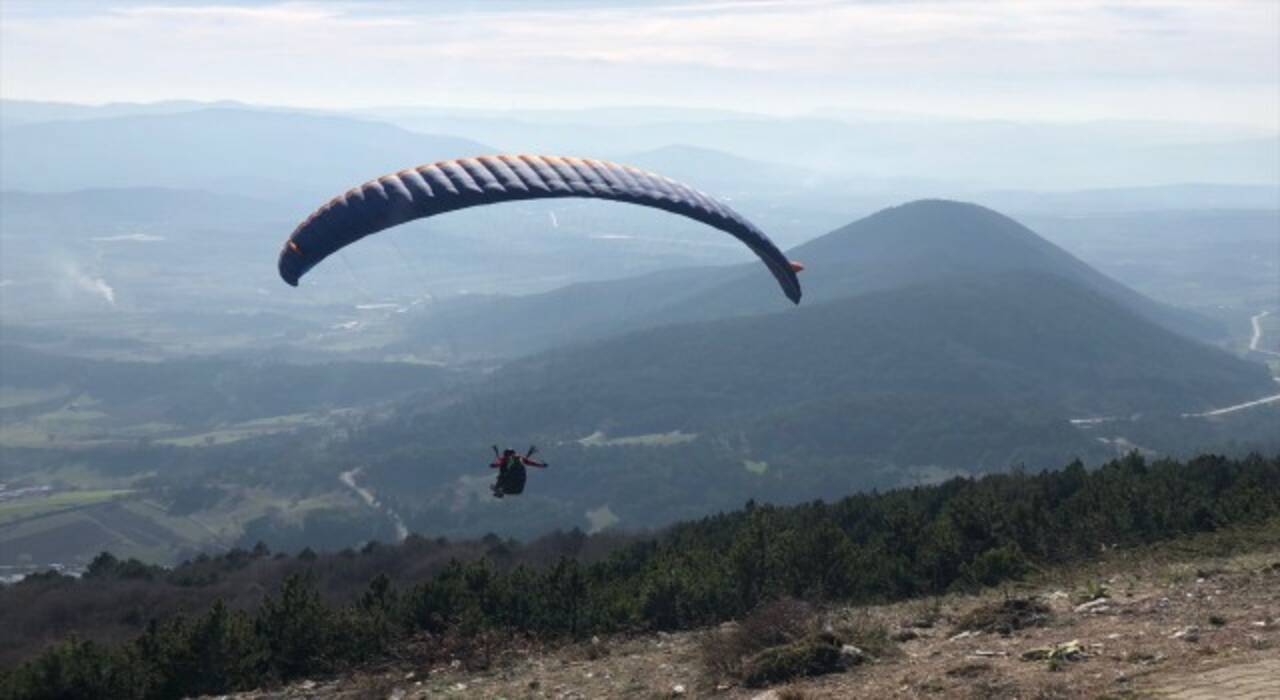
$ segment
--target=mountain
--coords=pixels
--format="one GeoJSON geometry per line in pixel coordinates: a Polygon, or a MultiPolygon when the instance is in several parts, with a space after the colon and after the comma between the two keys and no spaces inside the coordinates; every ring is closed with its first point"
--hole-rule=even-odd
{"type": "MultiPolygon", "coordinates": [[[[1216,339],[1223,332],[1217,324],[1197,315],[1150,300],[1102,274],[1010,218],[980,206],[943,200],[922,200],[880,211],[788,251],[790,257],[809,265],[801,277],[806,306],[860,294],[927,283],[943,277],[964,276],[979,277],[1017,271],[1039,271],[1067,279],[1114,300],[1132,311],[1193,338],[1216,339]]],[[[525,354],[577,341],[601,338],[617,332],[677,323],[787,310],[790,304],[777,293],[766,271],[757,262],[734,266],[678,270],[624,280],[572,286],[528,297],[488,299],[434,309],[417,322],[402,350],[424,343],[451,347],[454,351],[504,355],[525,354]],[[520,341],[496,346],[490,339],[504,332],[520,341]]]]}
{"type": "Polygon", "coordinates": [[[508,365],[493,377],[504,393],[523,391],[536,398],[538,425],[520,427],[537,433],[561,428],[586,434],[609,425],[633,433],[739,424],[743,417],[769,416],[788,407],[816,401],[846,402],[851,397],[934,396],[971,402],[984,397],[1025,398],[1070,415],[1094,415],[1160,411],[1192,411],[1249,398],[1269,385],[1266,368],[1179,336],[1147,320],[1104,295],[1065,278],[1038,271],[1020,270],[978,277],[950,276],[915,285],[810,305],[787,312],[654,328],[586,345],[560,349],[508,365]],[[636,411],[650,399],[657,411],[636,411]]]}
{"type": "Polygon", "coordinates": [[[227,108],[183,112],[44,122],[6,127],[0,134],[5,146],[0,155],[0,188],[41,191],[114,187],[159,187],[208,189],[268,198],[274,195],[306,195],[308,206],[364,180],[414,164],[493,151],[490,147],[464,138],[412,133],[387,124],[341,117],[227,108]]]}
{"type": "MultiPolygon", "coordinates": [[[[1102,274],[1007,216],[977,205],[943,200],[923,200],[887,209],[788,251],[790,257],[810,265],[802,278],[807,302],[819,301],[921,283],[947,276],[983,276],[1012,271],[1036,271],[1057,275],[1103,294],[1141,315],[1184,334],[1199,338],[1214,338],[1222,333],[1216,324],[1190,313],[1154,301],[1102,274]]],[[[673,320],[713,317],[786,307],[757,285],[757,278],[743,276],[706,292],[663,314],[673,320]]]]}
{"type": "Polygon", "coordinates": [[[754,497],[789,503],[849,490],[886,487],[933,475],[1057,464],[1077,456],[1095,462],[1114,452],[1108,441],[1125,438],[1126,423],[1083,430],[1070,419],[1120,415],[1176,428],[1182,414],[1256,398],[1274,387],[1265,368],[1175,334],[1078,281],[1037,270],[1015,270],[981,276],[954,275],[774,313],[657,327],[547,352],[507,364],[451,398],[407,404],[395,418],[350,443],[348,459],[368,464],[370,480],[417,529],[456,532],[481,527],[500,533],[542,527],[603,508],[634,528],[725,509],[754,497]],[[544,489],[509,510],[484,509],[483,494],[474,494],[476,447],[496,440],[543,445],[555,464],[544,489]]]}

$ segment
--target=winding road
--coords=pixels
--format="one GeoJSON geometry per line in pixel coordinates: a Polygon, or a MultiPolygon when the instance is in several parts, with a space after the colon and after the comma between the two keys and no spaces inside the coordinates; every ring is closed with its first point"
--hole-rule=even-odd
{"type": "MultiPolygon", "coordinates": [[[[1183,418],[1200,417],[1211,417],[1224,415],[1247,409],[1280,401],[1280,394],[1275,394],[1251,401],[1226,407],[1198,413],[1186,413],[1182,414],[1183,418]]],[[[1280,378],[1276,378],[1279,382],[1280,378]]]]}
{"type": "MultiPolygon", "coordinates": [[[[1201,412],[1180,414],[1184,418],[1204,418],[1222,416],[1256,407],[1273,403],[1280,402],[1280,392],[1254,400],[1233,405],[1201,412]]],[[[1260,347],[1263,338],[1262,319],[1271,314],[1270,310],[1266,310],[1251,316],[1252,334],[1249,345],[1249,351],[1280,357],[1280,352],[1271,351],[1260,347]]],[[[1088,428],[1101,424],[1119,421],[1127,421],[1131,418],[1111,416],[1094,417],[1071,419],[1069,423],[1080,428],[1088,428]]],[[[1280,382],[1280,377],[1272,377],[1276,382],[1280,382]]]]}
{"type": "Polygon", "coordinates": [[[357,493],[362,500],[371,508],[384,512],[391,520],[396,532],[397,542],[402,541],[408,536],[409,532],[402,519],[397,513],[390,508],[383,505],[370,490],[359,485],[356,481],[356,477],[363,471],[363,466],[339,474],[340,481],[357,493]]]}
{"type": "Polygon", "coordinates": [[[1271,314],[1270,309],[1251,316],[1252,334],[1249,346],[1250,351],[1276,356],[1280,356],[1280,352],[1268,350],[1260,347],[1262,340],[1263,332],[1261,324],[1262,319],[1271,314]]]}
{"type": "MultiPolygon", "coordinates": [[[[1224,415],[1247,409],[1280,401],[1280,394],[1274,394],[1259,399],[1230,406],[1198,413],[1183,413],[1182,417],[1212,417],[1224,415]]],[[[1275,356],[1280,356],[1280,352],[1271,351],[1260,347],[1263,338],[1262,319],[1271,314],[1270,310],[1265,310],[1251,317],[1252,333],[1249,345],[1249,351],[1275,356]]],[[[1280,377],[1274,377],[1275,381],[1280,382],[1280,377]]]]}

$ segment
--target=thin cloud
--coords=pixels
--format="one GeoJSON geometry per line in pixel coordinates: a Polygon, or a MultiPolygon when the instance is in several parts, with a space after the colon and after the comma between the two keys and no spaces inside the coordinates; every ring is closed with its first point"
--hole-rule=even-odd
{"type": "Polygon", "coordinates": [[[80,101],[226,98],[310,106],[417,104],[500,107],[650,103],[800,112],[823,106],[919,110],[987,116],[1167,118],[1240,121],[1275,127],[1280,79],[1280,3],[1170,0],[1137,3],[1055,0],[1011,2],[735,2],[650,4],[561,2],[478,5],[453,3],[144,3],[70,5],[62,14],[21,3],[7,3],[1,35],[0,85],[6,96],[80,101]]]}

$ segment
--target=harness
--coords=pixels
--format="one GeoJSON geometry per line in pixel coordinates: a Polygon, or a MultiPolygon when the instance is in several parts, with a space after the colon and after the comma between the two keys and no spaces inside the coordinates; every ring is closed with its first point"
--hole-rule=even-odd
{"type": "Polygon", "coordinates": [[[527,469],[519,455],[513,455],[504,461],[500,468],[498,484],[504,493],[515,495],[522,493],[527,479],[527,469]]]}

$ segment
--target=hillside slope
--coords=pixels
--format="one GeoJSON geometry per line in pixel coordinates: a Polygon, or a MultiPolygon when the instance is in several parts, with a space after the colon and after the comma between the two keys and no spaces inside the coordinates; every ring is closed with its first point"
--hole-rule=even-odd
{"type": "Polygon", "coordinates": [[[1047,606],[1046,621],[1007,632],[965,632],[964,621],[996,610],[1009,601],[1010,588],[894,604],[837,608],[826,613],[825,619],[885,630],[895,642],[842,672],[778,683],[773,690],[748,687],[708,671],[708,639],[740,629],[738,623],[686,632],[608,636],[595,641],[504,656],[488,669],[434,663],[408,664],[393,671],[375,671],[232,695],[235,700],[284,699],[323,696],[354,700],[375,694],[412,699],[469,693],[477,697],[545,697],[538,690],[569,697],[647,698],[684,696],[747,700],[773,700],[790,696],[813,700],[888,697],[1089,699],[1103,697],[1159,697],[1177,700],[1224,697],[1280,698],[1280,604],[1270,590],[1280,578],[1280,542],[1262,543],[1241,553],[1209,553],[1214,541],[1202,537],[1135,554],[1121,553],[1089,566],[1055,568],[1016,588],[1014,602],[1037,601],[1047,606]],[[1022,654],[1069,643],[1074,639],[1082,651],[1070,660],[1058,663],[1022,659],[1022,654]],[[1113,596],[1091,606],[1081,602],[1091,588],[1100,585],[1113,596]]]}
{"type": "Polygon", "coordinates": [[[1170,658],[1190,663],[1194,644],[1219,652],[1219,658],[1254,660],[1275,642],[1277,517],[1280,513],[1280,461],[1256,455],[1237,461],[1207,455],[1185,463],[1128,457],[1089,471],[1076,462],[1059,471],[997,475],[787,507],[755,504],[635,538],[560,532],[526,544],[489,535],[466,543],[422,536],[325,554],[274,555],[266,545],[198,558],[168,570],[103,554],[78,579],[49,571],[0,589],[0,610],[15,622],[0,629],[0,694],[16,697],[185,697],[222,694],[290,682],[312,691],[318,679],[363,670],[396,671],[393,682],[417,681],[407,692],[448,691],[487,697],[551,694],[568,697],[730,692],[732,697],[811,674],[807,683],[849,692],[862,683],[872,698],[902,687],[920,693],[963,688],[977,677],[1042,678],[1065,665],[1084,663],[1091,692],[1119,680],[1105,670],[1136,672],[1170,658]],[[960,664],[972,655],[988,665],[949,675],[903,680],[919,664],[960,664]],[[597,662],[601,675],[569,668],[570,653],[597,662]],[[1002,589],[976,600],[955,596],[998,584],[1002,589]],[[1196,554],[1204,568],[1166,566],[1196,554]],[[656,653],[628,645],[656,639],[656,653]],[[671,680],[673,666],[695,675],[671,680]],[[1074,638],[1067,654],[1052,650],[1074,638]],[[702,629],[701,639],[679,634],[702,629]]]}
{"type": "Polygon", "coordinates": [[[1265,368],[1181,337],[1145,319],[1099,293],[1052,274],[1011,272],[984,278],[946,277],[927,283],[816,304],[781,313],[661,327],[547,353],[508,365],[491,382],[506,396],[527,395],[535,410],[499,409],[494,421],[511,422],[510,428],[539,433],[589,433],[608,424],[623,432],[740,425],[743,419],[777,418],[780,411],[827,402],[848,402],[859,396],[887,402],[915,396],[972,404],[991,399],[1034,401],[1063,415],[1181,411],[1250,397],[1270,385],[1265,368]]]}

